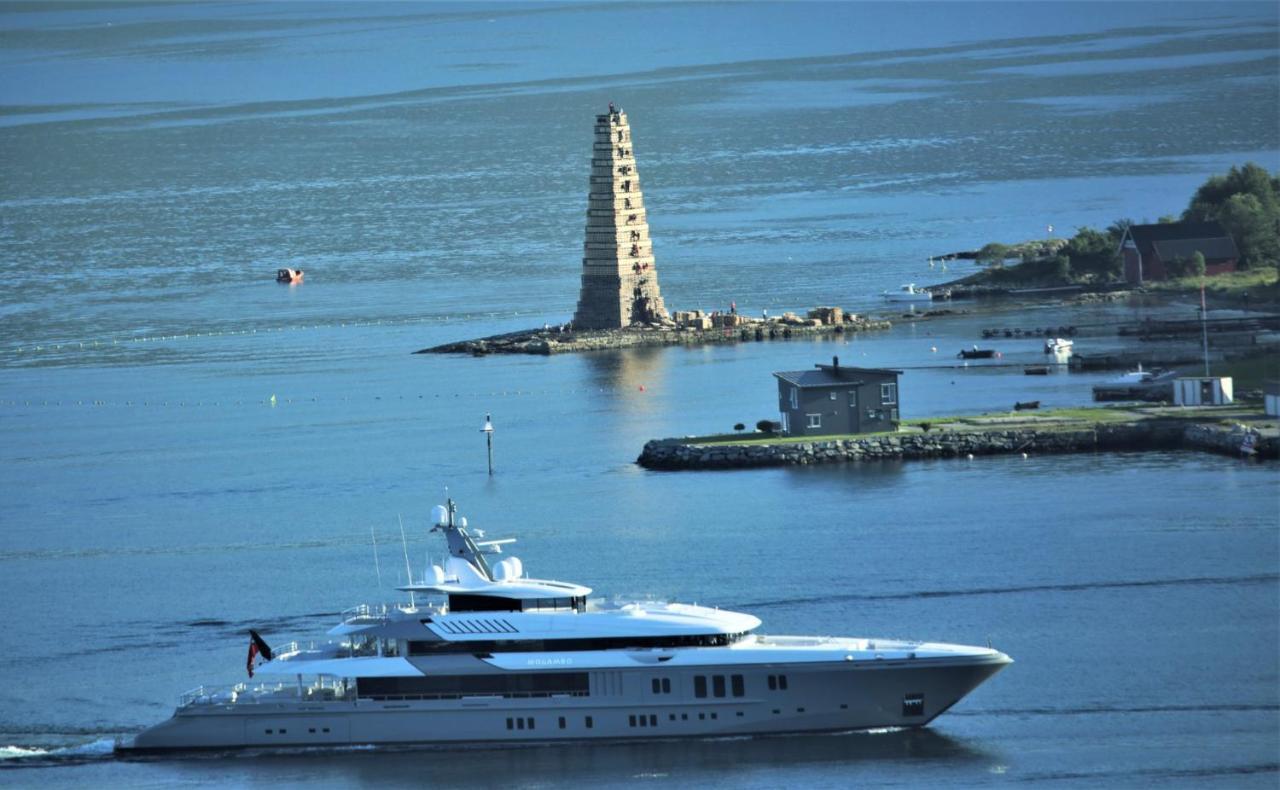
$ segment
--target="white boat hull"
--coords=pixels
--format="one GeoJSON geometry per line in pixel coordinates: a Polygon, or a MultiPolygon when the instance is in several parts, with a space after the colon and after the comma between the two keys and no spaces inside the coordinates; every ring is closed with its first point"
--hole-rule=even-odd
{"type": "Polygon", "coordinates": [[[985,655],[924,659],[842,661],[796,665],[779,664],[669,667],[591,672],[591,694],[531,698],[465,697],[458,699],[361,699],[312,703],[211,704],[182,708],[169,720],[138,734],[131,751],[400,744],[509,743],[725,736],[924,726],[1010,662],[1006,655],[991,650],[985,655]],[[695,698],[693,676],[713,674],[744,676],[744,696],[695,698]],[[671,679],[672,693],[652,694],[653,678],[671,679]],[[770,688],[769,676],[786,675],[786,689],[770,688]]]}

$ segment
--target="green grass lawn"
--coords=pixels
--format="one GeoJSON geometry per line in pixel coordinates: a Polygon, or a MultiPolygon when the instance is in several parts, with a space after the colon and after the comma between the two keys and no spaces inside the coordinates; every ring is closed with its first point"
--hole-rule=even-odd
{"type": "MultiPolygon", "coordinates": [[[[1277,282],[1280,278],[1280,272],[1274,267],[1260,267],[1245,271],[1233,272],[1205,278],[1206,292],[1217,296],[1241,297],[1246,293],[1260,301],[1267,299],[1274,300],[1277,292],[1277,282]]],[[[1160,281],[1144,282],[1144,288],[1155,291],[1194,292],[1200,289],[1201,279],[1197,275],[1160,281]]]]}
{"type": "Polygon", "coordinates": [[[920,433],[922,424],[928,422],[931,431],[952,430],[979,430],[1017,427],[1037,427],[1045,429],[1078,427],[1082,423],[1114,423],[1135,421],[1146,417],[1140,407],[1104,406],[1017,412],[1001,412],[979,415],[960,415],[902,421],[900,431],[892,432],[815,436],[784,436],[756,433],[726,434],[690,437],[683,441],[688,444],[707,445],[717,444],[741,446],[787,444],[899,436],[920,433]]]}

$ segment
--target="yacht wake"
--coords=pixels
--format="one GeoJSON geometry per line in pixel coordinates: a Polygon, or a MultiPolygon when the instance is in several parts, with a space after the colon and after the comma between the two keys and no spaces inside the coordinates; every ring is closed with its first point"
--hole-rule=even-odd
{"type": "Polygon", "coordinates": [[[0,746],[0,769],[45,766],[52,764],[70,764],[88,762],[113,758],[117,742],[111,738],[102,738],[88,743],[55,748],[44,748],[14,745],[0,746]]]}

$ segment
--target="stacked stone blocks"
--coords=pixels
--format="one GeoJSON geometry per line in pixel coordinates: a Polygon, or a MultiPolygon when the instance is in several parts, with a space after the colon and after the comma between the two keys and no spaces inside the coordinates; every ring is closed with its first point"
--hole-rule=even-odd
{"type": "Polygon", "coordinates": [[[626,114],[611,107],[610,112],[596,116],[588,202],[580,296],[573,322],[577,329],[613,329],[644,324],[670,323],[658,284],[654,253],[626,114]]]}

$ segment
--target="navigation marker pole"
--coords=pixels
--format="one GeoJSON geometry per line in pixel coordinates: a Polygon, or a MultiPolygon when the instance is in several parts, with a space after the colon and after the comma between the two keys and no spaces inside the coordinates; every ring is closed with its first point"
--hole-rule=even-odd
{"type": "Polygon", "coordinates": [[[493,454],[492,441],[494,430],[490,414],[486,414],[485,422],[481,432],[485,433],[486,437],[488,464],[488,473],[490,477],[494,474],[493,463],[493,454]]]}
{"type": "Polygon", "coordinates": [[[1202,276],[1201,283],[1201,307],[1202,331],[1202,338],[1204,359],[1205,377],[1210,377],[1209,355],[1207,339],[1207,312],[1205,296],[1205,283],[1202,276]]]}

